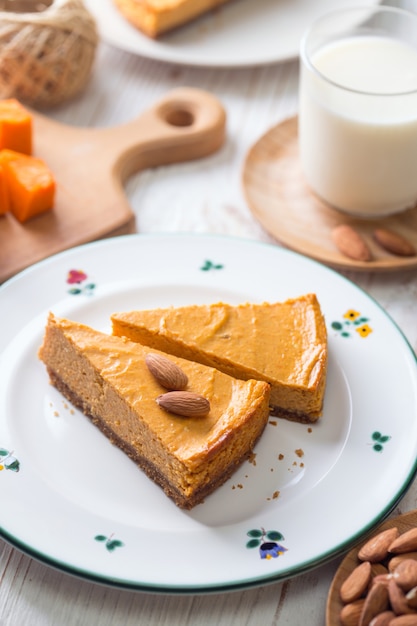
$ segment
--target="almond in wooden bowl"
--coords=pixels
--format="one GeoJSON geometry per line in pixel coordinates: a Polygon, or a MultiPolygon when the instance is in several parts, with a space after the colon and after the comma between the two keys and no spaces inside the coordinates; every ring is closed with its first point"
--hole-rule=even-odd
{"type": "Polygon", "coordinates": [[[414,578],[417,574],[416,568],[410,563],[410,559],[417,557],[417,552],[414,548],[414,539],[417,535],[417,509],[388,520],[378,527],[344,557],[331,583],[326,606],[326,626],[381,626],[390,624],[392,619],[401,617],[407,623],[417,624],[417,610],[415,606],[413,588],[414,578]],[[402,550],[403,545],[403,559],[397,550],[402,550]],[[371,573],[368,579],[369,568],[371,573]],[[371,567],[364,564],[370,563],[371,567]]]}

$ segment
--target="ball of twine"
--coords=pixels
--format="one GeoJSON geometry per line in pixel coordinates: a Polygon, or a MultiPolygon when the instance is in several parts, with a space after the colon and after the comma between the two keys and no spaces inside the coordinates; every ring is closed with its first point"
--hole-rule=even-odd
{"type": "Polygon", "coordinates": [[[54,0],[50,6],[41,12],[14,13],[9,11],[0,11],[0,98],[15,98],[34,107],[52,106],[71,98],[83,89],[89,79],[98,42],[98,35],[95,20],[85,7],[82,0],[54,0]]]}

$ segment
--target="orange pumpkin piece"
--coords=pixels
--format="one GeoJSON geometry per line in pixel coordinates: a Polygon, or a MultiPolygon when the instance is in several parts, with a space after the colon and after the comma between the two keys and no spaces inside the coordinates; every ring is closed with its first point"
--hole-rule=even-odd
{"type": "Polygon", "coordinates": [[[28,110],[15,99],[10,99],[0,100],[0,149],[10,149],[28,155],[32,155],[32,117],[28,110]]]}
{"type": "Polygon", "coordinates": [[[7,177],[4,166],[0,165],[0,216],[5,214],[10,211],[10,202],[8,186],[7,177]]]}
{"type": "Polygon", "coordinates": [[[17,220],[22,223],[39,214],[52,209],[55,196],[55,181],[51,172],[45,163],[41,159],[26,155],[10,150],[0,150],[0,163],[5,170],[10,201],[10,210],[17,220]]]}

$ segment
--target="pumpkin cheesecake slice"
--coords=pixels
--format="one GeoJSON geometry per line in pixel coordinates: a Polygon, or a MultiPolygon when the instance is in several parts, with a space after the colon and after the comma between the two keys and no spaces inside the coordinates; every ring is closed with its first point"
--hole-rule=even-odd
{"type": "Polygon", "coordinates": [[[109,440],[123,450],[180,508],[191,509],[226,481],[240,464],[250,455],[268,420],[270,388],[269,384],[255,380],[241,381],[210,367],[164,354],[126,339],[102,333],[82,324],[56,317],[51,312],[47,322],[43,343],[39,350],[39,357],[46,365],[51,383],[74,405],[84,412],[109,440]],[[173,367],[182,381],[181,389],[169,390],[166,386],[173,367]]]}
{"type": "Polygon", "coordinates": [[[281,303],[244,304],[236,306],[222,303],[116,313],[112,315],[112,333],[173,355],[210,366],[242,380],[254,379],[268,382],[271,386],[271,411],[276,416],[307,423],[315,422],[322,415],[327,369],[327,333],[324,319],[316,294],[307,294],[281,303]]]}

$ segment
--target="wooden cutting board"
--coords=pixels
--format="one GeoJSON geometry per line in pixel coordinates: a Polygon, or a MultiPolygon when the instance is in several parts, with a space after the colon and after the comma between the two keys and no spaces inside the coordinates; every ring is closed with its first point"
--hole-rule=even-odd
{"type": "Polygon", "coordinates": [[[135,232],[134,215],[124,192],[124,184],[129,176],[144,169],[172,163],[182,162],[207,156],[220,148],[224,141],[226,117],[222,106],[210,93],[192,88],[180,88],[170,92],[154,106],[129,123],[109,128],[79,128],[59,123],[33,111],[34,154],[44,160],[53,172],[57,185],[56,199],[54,209],[23,224],[18,223],[10,214],[0,217],[0,283],[37,261],[68,248],[104,237],[135,232]]]}

